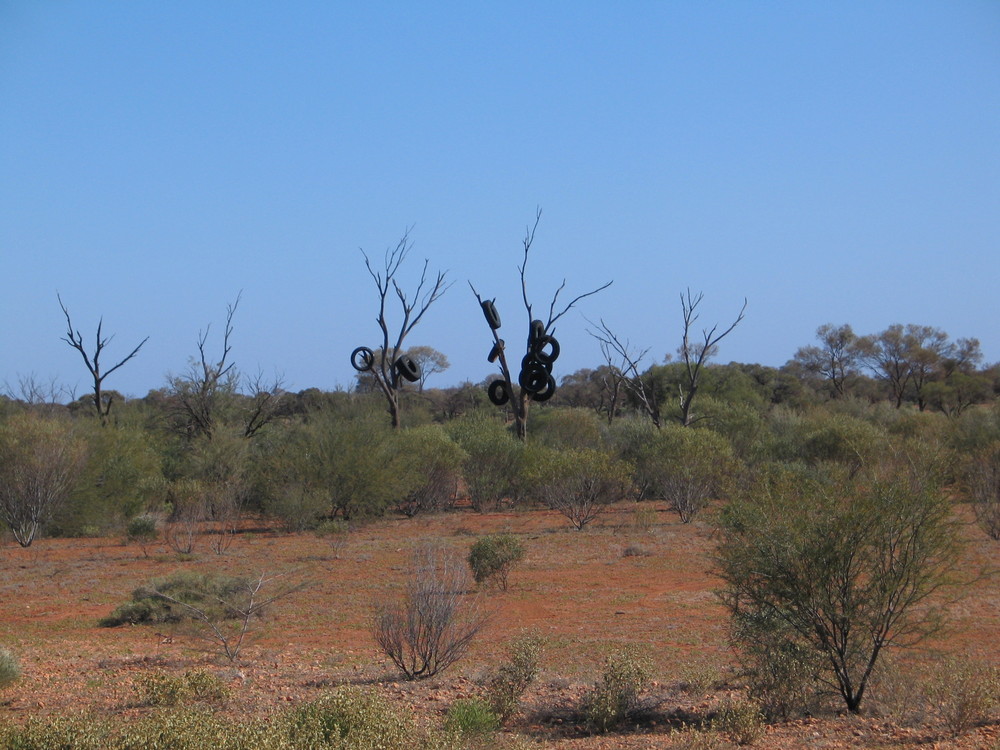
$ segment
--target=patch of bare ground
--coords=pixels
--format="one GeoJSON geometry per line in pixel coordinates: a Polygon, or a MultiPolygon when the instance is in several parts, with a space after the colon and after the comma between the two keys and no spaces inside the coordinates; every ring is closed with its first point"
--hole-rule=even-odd
{"type": "MultiPolygon", "coordinates": [[[[453,701],[479,694],[509,638],[529,628],[548,640],[540,673],[509,730],[540,746],[573,749],[690,747],[690,736],[676,733],[686,725],[706,725],[721,701],[739,691],[727,642],[726,617],[713,592],[718,583],[711,573],[712,523],[705,515],[686,525],[660,505],[652,522],[635,523],[635,504],[617,504],[581,533],[571,529],[560,514],[539,510],[477,514],[471,511],[383,520],[353,529],[343,544],[309,534],[280,534],[258,521],[249,525],[225,555],[214,555],[206,537],[191,556],[181,557],[158,544],[143,550],[115,539],[42,539],[26,550],[9,544],[0,551],[0,641],[19,657],[24,679],[0,693],[0,715],[17,720],[32,715],[93,710],[126,719],[145,710],[137,699],[137,680],[154,669],[178,673],[194,668],[210,670],[231,688],[223,709],[235,716],[270,712],[314,698],[329,687],[346,683],[371,685],[426,722],[439,723],[453,701]],[[476,535],[502,531],[516,533],[528,551],[525,561],[511,573],[509,590],[483,593],[496,615],[464,660],[436,678],[413,683],[402,681],[388,660],[377,651],[368,630],[373,605],[400,592],[411,552],[430,543],[465,557],[476,535]],[[247,575],[286,573],[289,580],[309,580],[310,587],[277,602],[236,664],[227,663],[186,630],[167,626],[99,627],[97,623],[143,582],[181,570],[247,575]],[[646,709],[628,731],[599,736],[586,734],[578,713],[581,698],[599,676],[606,654],[625,642],[643,644],[653,662],[654,683],[645,699],[646,709]],[[694,664],[709,665],[718,677],[704,695],[685,690],[684,677],[694,664]]],[[[953,739],[933,717],[916,727],[901,727],[884,718],[829,715],[769,726],[757,748],[932,748],[966,750],[1000,748],[1000,726],[994,723],[953,739]]],[[[953,628],[933,646],[943,651],[973,653],[1000,665],[1000,581],[993,577],[978,581],[970,595],[953,608],[953,628]]],[[[968,567],[997,562],[1000,548],[969,523],[968,567]]]]}

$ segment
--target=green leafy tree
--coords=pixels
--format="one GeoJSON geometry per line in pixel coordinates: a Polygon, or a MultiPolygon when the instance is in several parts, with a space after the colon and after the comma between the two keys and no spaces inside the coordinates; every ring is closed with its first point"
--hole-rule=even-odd
{"type": "Polygon", "coordinates": [[[566,516],[575,529],[581,530],[603,512],[607,506],[623,499],[631,492],[632,466],[606,452],[592,449],[557,450],[536,448],[532,452],[531,464],[526,471],[528,492],[542,503],[566,516]]]}
{"type": "Polygon", "coordinates": [[[717,556],[718,572],[725,585],[722,598],[733,618],[735,636],[750,646],[778,631],[784,644],[819,655],[821,679],[838,692],[850,712],[858,713],[878,660],[887,649],[914,646],[939,630],[948,602],[936,595],[953,582],[958,550],[957,531],[948,500],[931,477],[909,475],[896,468],[850,481],[842,472],[829,479],[781,468],[763,473],[745,496],[729,503],[722,516],[722,537],[717,556]]]}
{"type": "Polygon", "coordinates": [[[8,525],[17,543],[24,547],[30,546],[39,530],[66,501],[84,465],[87,446],[76,434],[71,423],[63,419],[43,417],[32,412],[23,412],[9,417],[0,427],[0,519],[8,525]]]}
{"type": "Polygon", "coordinates": [[[463,474],[472,505],[477,511],[484,512],[495,509],[505,500],[513,499],[520,491],[525,449],[523,443],[515,439],[509,430],[497,419],[480,413],[473,413],[448,424],[448,431],[464,451],[463,474]]]}

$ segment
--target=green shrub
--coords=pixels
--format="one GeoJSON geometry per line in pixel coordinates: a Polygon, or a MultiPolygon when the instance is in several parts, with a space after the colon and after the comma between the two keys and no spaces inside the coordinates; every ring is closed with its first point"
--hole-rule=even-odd
{"type": "Polygon", "coordinates": [[[288,717],[289,735],[293,747],[380,748],[407,748],[414,738],[415,729],[409,717],[374,692],[352,687],[342,687],[311,702],[292,710],[288,717]]]}
{"type": "Polygon", "coordinates": [[[1000,703],[1000,670],[968,657],[949,658],[939,666],[928,687],[929,697],[938,708],[945,725],[956,735],[988,721],[1000,703]]]}
{"type": "Polygon", "coordinates": [[[101,627],[114,627],[125,624],[162,623],[180,622],[190,617],[190,612],[184,607],[165,600],[162,594],[200,608],[220,619],[238,618],[239,614],[233,606],[226,606],[225,602],[234,603],[247,595],[248,579],[211,574],[202,574],[182,571],[165,578],[155,579],[133,591],[131,600],[119,606],[109,615],[98,622],[101,627]]]}
{"type": "Polygon", "coordinates": [[[4,647],[0,647],[0,689],[2,689],[18,680],[21,676],[21,672],[19,664],[13,653],[4,647]]]}
{"type": "Polygon", "coordinates": [[[648,661],[636,647],[629,646],[608,656],[602,678],[584,698],[583,713],[586,723],[595,731],[604,732],[619,726],[629,719],[640,706],[639,697],[650,677],[650,666],[648,661]]]}
{"type": "Polygon", "coordinates": [[[225,700],[229,694],[228,688],[218,677],[204,670],[190,670],[179,676],[171,675],[164,672],[156,672],[140,675],[136,684],[140,702],[151,706],[176,706],[192,700],[208,702],[217,702],[225,700]]]}
{"type": "Polygon", "coordinates": [[[540,635],[528,634],[514,639],[508,646],[506,660],[500,664],[495,675],[489,680],[486,690],[486,699],[500,723],[505,723],[517,710],[521,697],[537,676],[538,666],[544,643],[540,635]]]}
{"type": "Polygon", "coordinates": [[[713,726],[731,737],[737,745],[751,745],[763,736],[765,729],[765,717],[759,704],[752,700],[742,699],[726,701],[720,708],[713,726]]]}
{"type": "Polygon", "coordinates": [[[468,558],[469,564],[476,582],[495,581],[501,589],[507,590],[510,570],[525,557],[524,545],[512,534],[507,532],[479,538],[472,546],[468,558]]]}
{"type": "Polygon", "coordinates": [[[500,722],[497,715],[486,701],[480,698],[469,698],[455,701],[449,709],[444,726],[447,731],[467,736],[475,736],[480,737],[494,732],[499,726],[500,722]]]}

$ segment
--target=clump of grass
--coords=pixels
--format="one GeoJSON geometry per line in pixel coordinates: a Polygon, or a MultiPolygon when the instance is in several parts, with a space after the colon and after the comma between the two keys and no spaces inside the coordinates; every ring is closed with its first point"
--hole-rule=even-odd
{"type": "Polygon", "coordinates": [[[223,681],[209,672],[202,670],[190,670],[179,676],[171,675],[164,672],[155,672],[141,675],[137,681],[137,689],[141,704],[152,706],[177,706],[192,700],[207,702],[219,702],[228,698],[229,690],[223,681]]]}
{"type": "Polygon", "coordinates": [[[449,709],[445,723],[446,731],[469,737],[481,738],[491,734],[499,728],[500,720],[487,701],[480,698],[470,698],[455,701],[449,709]]]}
{"type": "Polygon", "coordinates": [[[17,659],[11,651],[4,647],[0,647],[0,690],[17,681],[21,675],[21,671],[19,663],[17,659]]]}
{"type": "Polygon", "coordinates": [[[743,746],[752,744],[762,737],[765,731],[766,721],[760,706],[757,702],[749,699],[742,698],[728,701],[722,705],[714,722],[713,727],[726,734],[738,745],[743,746]]]}

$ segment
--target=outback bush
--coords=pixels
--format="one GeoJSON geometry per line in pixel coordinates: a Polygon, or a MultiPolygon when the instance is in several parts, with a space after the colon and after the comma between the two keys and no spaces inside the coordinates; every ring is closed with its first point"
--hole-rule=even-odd
{"type": "Polygon", "coordinates": [[[567,518],[575,529],[581,530],[602,512],[609,505],[624,499],[631,491],[632,466],[602,451],[586,449],[558,451],[534,447],[526,478],[531,495],[550,508],[558,511],[567,518]]]}
{"type": "Polygon", "coordinates": [[[712,499],[727,495],[738,468],[727,439],[716,433],[705,429],[668,425],[657,431],[640,456],[641,463],[637,468],[654,496],[663,498],[678,515],[683,523],[689,523],[712,499]]]}
{"type": "Polygon", "coordinates": [[[439,425],[425,425],[408,429],[396,436],[400,452],[404,459],[402,468],[408,475],[409,489],[396,500],[397,509],[409,518],[423,512],[449,510],[456,502],[463,463],[466,457],[460,446],[439,425]]]}
{"type": "Polygon", "coordinates": [[[109,615],[98,621],[101,627],[114,627],[125,624],[146,624],[177,623],[190,618],[190,610],[182,605],[187,604],[201,608],[220,618],[236,617],[234,609],[225,605],[225,601],[238,599],[245,591],[251,580],[244,578],[181,571],[165,578],[156,578],[134,590],[129,601],[119,606],[109,615]]]}
{"type": "Polygon", "coordinates": [[[77,435],[73,426],[68,420],[46,417],[30,412],[16,413],[0,424],[0,518],[9,528],[16,542],[23,547],[30,546],[40,530],[66,502],[85,464],[86,445],[77,435]]]}
{"type": "Polygon", "coordinates": [[[499,728],[499,719],[489,704],[481,698],[468,698],[456,700],[449,708],[445,723],[446,731],[469,737],[481,738],[482,736],[490,734],[499,728]]]}
{"type": "Polygon", "coordinates": [[[465,568],[458,561],[432,549],[417,551],[409,571],[403,595],[397,602],[377,604],[372,622],[373,638],[380,649],[399,669],[408,680],[428,678],[444,670],[464,656],[471,642],[487,623],[489,616],[481,607],[477,599],[467,597],[468,580],[465,568]]]}
{"type": "Polygon", "coordinates": [[[0,690],[16,682],[21,677],[21,671],[18,661],[12,652],[4,647],[0,647],[0,690]]]}
{"type": "Polygon", "coordinates": [[[177,706],[192,700],[210,702],[217,702],[225,700],[229,694],[228,688],[222,680],[205,670],[188,670],[182,675],[174,675],[160,671],[143,674],[137,678],[136,687],[140,703],[151,706],[177,706]]]}
{"type": "Polygon", "coordinates": [[[936,595],[955,581],[959,539],[948,499],[930,476],[908,475],[890,462],[879,466],[877,475],[849,479],[844,472],[827,480],[784,469],[762,472],[745,495],[729,503],[721,515],[722,537],[715,560],[724,585],[722,596],[734,623],[734,635],[743,645],[767,634],[760,626],[778,625],[785,643],[807,652],[819,653],[823,667],[818,677],[840,695],[850,713],[858,712],[874,670],[884,650],[915,645],[940,629],[948,602],[936,595]]]}
{"type": "Polygon", "coordinates": [[[144,557],[148,557],[148,545],[156,540],[159,536],[158,518],[151,514],[141,514],[131,519],[126,528],[126,541],[132,543],[138,543],[143,553],[144,557]]]}
{"type": "Polygon", "coordinates": [[[503,590],[507,590],[509,573],[525,556],[524,546],[517,537],[510,533],[505,532],[480,538],[471,547],[468,558],[468,562],[477,584],[492,581],[503,590]]]}
{"type": "Polygon", "coordinates": [[[537,676],[541,654],[544,646],[543,638],[535,634],[526,634],[513,639],[507,647],[506,658],[498,667],[496,672],[489,680],[486,686],[485,697],[495,715],[501,724],[507,722],[518,709],[521,697],[537,676]]]}
{"type": "Polygon", "coordinates": [[[532,443],[560,450],[567,449],[601,449],[604,445],[604,426],[597,413],[593,409],[563,407],[565,408],[539,410],[531,415],[531,425],[532,443]]]}
{"type": "Polygon", "coordinates": [[[291,711],[287,719],[289,730],[288,735],[293,747],[367,748],[406,748],[417,744],[417,730],[405,712],[399,711],[375,692],[354,687],[341,687],[291,711]]]}
{"type": "Polygon", "coordinates": [[[649,681],[651,672],[648,660],[637,647],[629,646],[611,654],[606,661],[602,677],[588,694],[584,696],[582,712],[587,725],[593,730],[599,732],[606,732],[625,723],[640,707],[640,696],[649,681]]]}
{"type": "Polygon", "coordinates": [[[1000,670],[981,661],[967,657],[952,657],[939,664],[927,686],[927,692],[945,724],[952,733],[958,735],[989,721],[1000,706],[1000,670]]]}
{"type": "Polygon", "coordinates": [[[991,539],[1000,540],[1000,441],[997,441],[974,456],[966,473],[966,483],[978,523],[991,539]]]}
{"type": "Polygon", "coordinates": [[[496,509],[503,501],[516,499],[521,491],[520,480],[525,448],[500,421],[493,417],[475,413],[448,423],[447,430],[465,453],[462,472],[473,508],[481,513],[496,509]]]}
{"type": "Polygon", "coordinates": [[[764,735],[765,729],[765,717],[760,706],[754,701],[743,698],[727,700],[720,707],[712,727],[730,736],[736,744],[741,746],[752,745],[764,735]]]}

